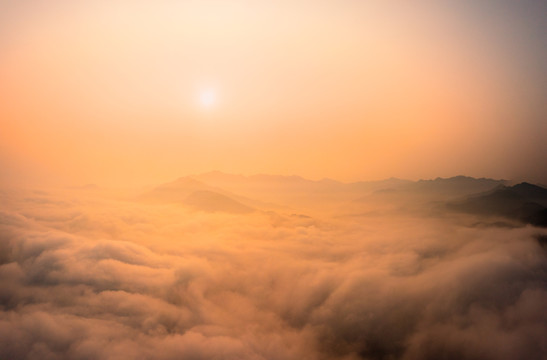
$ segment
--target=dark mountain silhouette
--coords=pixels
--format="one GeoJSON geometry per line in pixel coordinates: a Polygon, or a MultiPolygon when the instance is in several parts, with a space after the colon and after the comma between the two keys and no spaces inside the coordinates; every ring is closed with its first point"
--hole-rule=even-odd
{"type": "Polygon", "coordinates": [[[547,189],[543,187],[524,182],[511,187],[512,191],[518,194],[529,201],[536,202],[544,206],[547,206],[547,189]]]}
{"type": "Polygon", "coordinates": [[[342,215],[383,214],[395,211],[427,213],[435,213],[448,209],[481,215],[503,216],[534,224],[544,224],[544,209],[547,204],[547,195],[545,189],[535,185],[523,183],[510,187],[505,186],[506,181],[462,176],[429,180],[410,181],[393,178],[380,181],[345,183],[329,179],[315,181],[296,176],[256,175],[250,176],[234,175],[216,171],[183,178],[159,186],[141,196],[141,200],[163,203],[178,203],[203,211],[241,213],[257,210],[266,211],[281,211],[287,214],[295,211],[318,212],[335,212],[342,215]]]}
{"type": "Polygon", "coordinates": [[[462,201],[447,204],[449,209],[467,213],[488,216],[500,216],[530,224],[540,226],[547,226],[547,209],[545,205],[547,200],[547,189],[528,183],[521,183],[511,187],[502,186],[488,192],[471,196],[462,201]]]}
{"type": "MultiPolygon", "coordinates": [[[[393,199],[400,198],[410,198],[413,200],[422,199],[427,201],[436,200],[445,200],[451,198],[456,198],[491,190],[500,186],[504,186],[506,180],[498,180],[483,178],[478,179],[470,177],[459,176],[448,178],[437,178],[433,180],[421,180],[414,182],[408,182],[402,183],[398,186],[394,186],[378,189],[370,195],[375,198],[380,198],[384,197],[393,199]]],[[[357,200],[367,201],[371,197],[365,197],[357,200]]]]}
{"type": "Polygon", "coordinates": [[[392,186],[378,189],[369,194],[357,198],[347,204],[347,208],[341,211],[350,214],[379,214],[396,211],[405,212],[414,212],[427,213],[436,212],[435,208],[440,204],[456,199],[494,189],[506,183],[506,180],[498,180],[483,178],[478,179],[470,177],[460,176],[448,178],[438,178],[431,180],[421,180],[414,182],[409,181],[403,182],[392,182],[392,186]]]}
{"type": "Polygon", "coordinates": [[[506,185],[508,181],[502,180],[498,180],[486,178],[475,178],[462,175],[448,178],[438,178],[431,180],[421,180],[407,185],[402,188],[402,190],[423,194],[440,195],[443,197],[459,197],[487,191],[495,188],[501,185],[506,185]]]}

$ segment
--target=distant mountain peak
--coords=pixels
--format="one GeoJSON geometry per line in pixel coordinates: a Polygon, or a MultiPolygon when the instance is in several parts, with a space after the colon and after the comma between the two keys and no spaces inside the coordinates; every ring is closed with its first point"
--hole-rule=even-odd
{"type": "Polygon", "coordinates": [[[201,187],[206,185],[202,182],[198,180],[191,177],[181,177],[171,182],[160,185],[158,188],[169,188],[174,186],[178,187],[182,185],[187,186],[192,186],[201,187]]]}
{"type": "Polygon", "coordinates": [[[530,189],[539,190],[547,190],[547,189],[541,186],[533,184],[526,182],[522,182],[518,184],[517,184],[511,187],[514,188],[530,189]]]}
{"type": "Polygon", "coordinates": [[[469,176],[461,175],[455,175],[457,176],[448,177],[442,178],[444,177],[437,177],[434,179],[421,179],[417,181],[420,182],[459,182],[463,181],[468,182],[473,182],[486,181],[495,182],[506,183],[507,181],[508,180],[503,180],[488,178],[480,177],[482,178],[477,178],[469,176]]]}
{"type": "Polygon", "coordinates": [[[489,191],[476,194],[461,202],[447,205],[453,209],[465,212],[491,216],[493,215],[502,216],[539,226],[547,226],[547,210],[544,205],[547,205],[547,189],[528,183],[524,182],[513,186],[505,186],[501,185],[489,191]]]}
{"type": "Polygon", "coordinates": [[[201,190],[192,193],[185,199],[184,204],[200,211],[211,212],[218,212],[238,214],[250,213],[255,210],[227,196],[211,191],[201,190]]]}
{"type": "Polygon", "coordinates": [[[547,189],[543,188],[543,187],[525,182],[517,184],[509,188],[514,192],[527,199],[531,199],[532,198],[538,200],[547,200],[547,189]]]}

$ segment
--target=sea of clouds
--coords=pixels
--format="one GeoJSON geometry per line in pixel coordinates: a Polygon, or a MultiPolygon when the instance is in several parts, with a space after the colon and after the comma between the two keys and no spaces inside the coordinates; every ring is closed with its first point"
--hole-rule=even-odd
{"type": "Polygon", "coordinates": [[[547,253],[537,239],[547,231],[532,227],[471,226],[447,217],[388,215],[309,219],[258,212],[245,215],[193,212],[176,205],[148,204],[93,195],[76,189],[57,192],[4,191],[0,195],[0,359],[403,359],[547,359],[547,253]]]}

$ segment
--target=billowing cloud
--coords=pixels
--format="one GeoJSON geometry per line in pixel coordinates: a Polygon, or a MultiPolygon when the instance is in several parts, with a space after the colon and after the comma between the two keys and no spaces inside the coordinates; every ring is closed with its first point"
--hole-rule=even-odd
{"type": "Polygon", "coordinates": [[[536,237],[546,231],[531,227],[470,227],[458,219],[425,217],[421,215],[391,215],[305,220],[287,215],[280,221],[270,213],[231,214],[192,212],[176,205],[148,204],[84,196],[85,192],[75,190],[63,193],[4,194],[0,218],[0,358],[21,359],[434,359],[445,358],[472,359],[542,359],[547,352],[547,316],[543,308],[547,300],[547,257],[536,237]]]}

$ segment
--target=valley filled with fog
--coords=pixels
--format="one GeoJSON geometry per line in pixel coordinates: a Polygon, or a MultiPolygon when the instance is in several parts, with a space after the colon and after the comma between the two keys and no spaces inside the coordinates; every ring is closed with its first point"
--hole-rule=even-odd
{"type": "Polygon", "coordinates": [[[131,193],[89,185],[80,188],[2,189],[0,197],[0,359],[544,359],[547,352],[547,232],[546,223],[547,189],[538,185],[467,177],[414,181],[395,179],[371,182],[342,183],[332,180],[311,181],[302,178],[265,175],[243,176],[215,172],[186,177],[131,193]]]}

